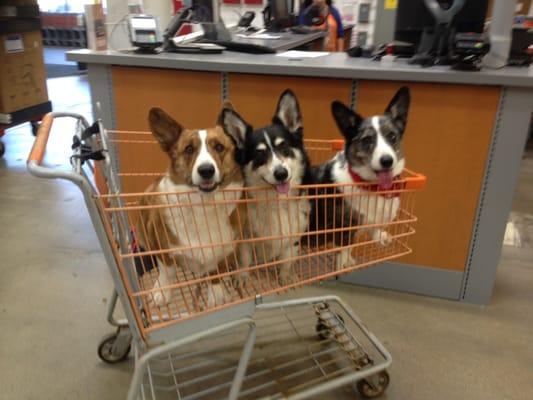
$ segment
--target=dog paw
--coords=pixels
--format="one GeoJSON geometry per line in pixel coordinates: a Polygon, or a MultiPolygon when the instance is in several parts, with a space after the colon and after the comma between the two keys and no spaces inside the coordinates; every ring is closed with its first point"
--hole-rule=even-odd
{"type": "Polygon", "coordinates": [[[338,254],[335,258],[335,270],[338,271],[344,268],[343,263],[343,258],[341,254],[338,254]]]}
{"type": "Polygon", "coordinates": [[[159,282],[155,282],[157,283],[153,286],[153,289],[158,291],[156,291],[152,292],[152,297],[155,304],[160,307],[168,305],[170,302],[171,295],[171,291],[168,289],[161,289],[159,282]]]}
{"type": "Polygon", "coordinates": [[[246,272],[241,272],[236,274],[232,276],[232,280],[233,286],[237,289],[245,289],[249,284],[250,279],[250,275],[249,272],[245,271],[246,272]]]}
{"type": "Polygon", "coordinates": [[[207,292],[207,308],[212,308],[218,306],[219,306],[225,303],[225,299],[223,286],[220,284],[213,284],[208,287],[207,292]]]}
{"type": "Polygon", "coordinates": [[[391,235],[387,232],[382,230],[375,230],[373,234],[373,240],[378,242],[381,246],[386,246],[392,243],[392,239],[391,235]]]}
{"type": "Polygon", "coordinates": [[[356,261],[356,259],[351,255],[352,248],[343,250],[338,254],[337,254],[335,262],[336,262],[336,270],[338,271],[349,267],[354,265],[356,261]]]}
{"type": "Polygon", "coordinates": [[[295,278],[291,267],[281,267],[279,273],[279,284],[282,286],[287,286],[292,284],[295,282],[295,278]]]}
{"type": "Polygon", "coordinates": [[[170,302],[170,292],[167,290],[160,290],[162,291],[155,292],[153,295],[153,299],[156,305],[160,307],[168,305],[170,302]]]}

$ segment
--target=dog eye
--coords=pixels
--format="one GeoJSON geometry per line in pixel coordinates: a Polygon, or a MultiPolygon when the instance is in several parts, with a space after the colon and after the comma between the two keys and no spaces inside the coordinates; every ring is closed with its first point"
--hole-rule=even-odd
{"type": "Polygon", "coordinates": [[[282,156],[287,157],[289,157],[291,155],[291,151],[289,147],[287,146],[282,146],[279,150],[282,156]]]}
{"type": "Polygon", "coordinates": [[[264,162],[267,158],[267,151],[265,150],[260,149],[256,149],[255,154],[255,158],[257,161],[264,162]]]}
{"type": "Polygon", "coordinates": [[[371,147],[374,142],[374,141],[373,137],[369,136],[366,136],[361,139],[361,144],[366,148],[371,147]]]}
{"type": "Polygon", "coordinates": [[[395,133],[391,131],[386,134],[386,138],[391,142],[394,143],[396,140],[396,135],[395,133]]]}
{"type": "Polygon", "coordinates": [[[218,143],[215,145],[215,149],[218,153],[222,153],[225,149],[224,145],[220,144],[222,143],[218,143]]]}
{"type": "Polygon", "coordinates": [[[192,155],[194,151],[194,147],[192,145],[188,145],[185,149],[185,151],[184,149],[185,154],[190,155],[192,155]]]}

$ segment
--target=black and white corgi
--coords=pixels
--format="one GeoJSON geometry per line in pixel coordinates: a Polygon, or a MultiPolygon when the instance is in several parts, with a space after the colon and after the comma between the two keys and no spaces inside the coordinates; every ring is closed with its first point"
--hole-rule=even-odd
{"type": "MultiPolygon", "coordinates": [[[[339,101],[332,102],[332,113],[338,127],[345,139],[345,148],[327,162],[314,168],[313,175],[317,183],[327,183],[348,184],[359,182],[373,182],[373,185],[341,186],[329,191],[338,191],[347,195],[337,199],[335,206],[332,200],[317,201],[315,205],[316,209],[311,213],[310,230],[329,229],[334,222],[338,226],[350,226],[366,224],[385,224],[392,221],[396,218],[400,204],[399,196],[393,194],[379,194],[379,191],[391,190],[395,179],[401,174],[405,166],[405,158],[401,149],[402,140],[406,126],[410,101],[410,93],[408,87],[401,87],[394,96],[385,110],[384,114],[364,118],[339,101]],[[369,196],[364,195],[365,191],[369,191],[369,196]]],[[[391,242],[390,235],[384,230],[375,227],[372,231],[372,239],[384,246],[391,242]]],[[[350,253],[352,249],[348,248],[342,251],[337,260],[337,269],[342,269],[354,263],[350,253]]],[[[347,245],[353,241],[353,234],[336,235],[332,240],[338,245],[347,245]],[[338,236],[344,236],[341,241],[338,236]]]]}
{"type": "MultiPolygon", "coordinates": [[[[223,120],[227,123],[223,128],[234,137],[240,135],[244,144],[239,158],[243,168],[245,186],[263,189],[250,191],[246,194],[252,201],[247,204],[245,235],[249,238],[272,237],[282,237],[283,239],[264,240],[240,246],[239,253],[241,268],[247,268],[253,263],[261,264],[277,260],[284,260],[298,255],[300,244],[300,237],[307,229],[310,205],[307,199],[283,200],[284,197],[299,195],[301,190],[295,186],[308,183],[311,176],[309,160],[303,144],[303,129],[301,112],[297,99],[292,91],[287,90],[281,94],[271,125],[253,130],[234,110],[225,110],[223,120]]],[[[290,262],[284,262],[279,267],[279,284],[284,285],[292,282],[290,262]]],[[[244,281],[248,276],[243,272],[244,281]]]]}

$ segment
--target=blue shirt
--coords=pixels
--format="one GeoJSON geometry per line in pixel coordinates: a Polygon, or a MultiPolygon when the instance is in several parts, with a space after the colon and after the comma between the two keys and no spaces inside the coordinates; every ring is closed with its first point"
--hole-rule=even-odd
{"type": "MultiPolygon", "coordinates": [[[[337,23],[337,37],[339,38],[343,38],[344,36],[344,31],[340,14],[336,7],[332,6],[329,6],[330,12],[333,17],[337,23]]],[[[305,24],[305,20],[304,16],[309,10],[312,6],[313,5],[310,5],[304,10],[300,12],[299,19],[299,24],[303,25],[305,24]]]]}

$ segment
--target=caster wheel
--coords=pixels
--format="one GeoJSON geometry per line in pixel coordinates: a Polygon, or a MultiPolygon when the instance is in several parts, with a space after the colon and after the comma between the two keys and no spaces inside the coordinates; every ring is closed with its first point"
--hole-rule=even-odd
{"type": "MultiPolygon", "coordinates": [[[[332,334],[328,327],[319,319],[318,320],[315,328],[318,338],[321,340],[325,340],[332,339],[332,334]]],[[[344,324],[345,323],[343,318],[339,315],[335,313],[335,314],[340,321],[344,324]]]]}
{"type": "Polygon", "coordinates": [[[5,153],[5,147],[4,143],[0,141],[0,157],[4,157],[3,156],[5,153]]]}
{"type": "Polygon", "coordinates": [[[387,371],[384,370],[370,377],[372,384],[367,379],[363,379],[357,382],[357,388],[359,392],[363,397],[371,399],[381,396],[387,388],[390,382],[390,377],[387,371]]]}
{"type": "Polygon", "coordinates": [[[38,130],[40,126],[40,121],[33,121],[29,122],[31,123],[32,132],[33,136],[37,136],[38,130]]]}
{"type": "Polygon", "coordinates": [[[98,355],[102,361],[110,364],[114,364],[125,360],[128,356],[131,349],[131,343],[125,349],[120,351],[117,354],[116,350],[117,350],[115,345],[118,335],[117,333],[113,333],[104,337],[100,343],[98,347],[98,355]]]}

